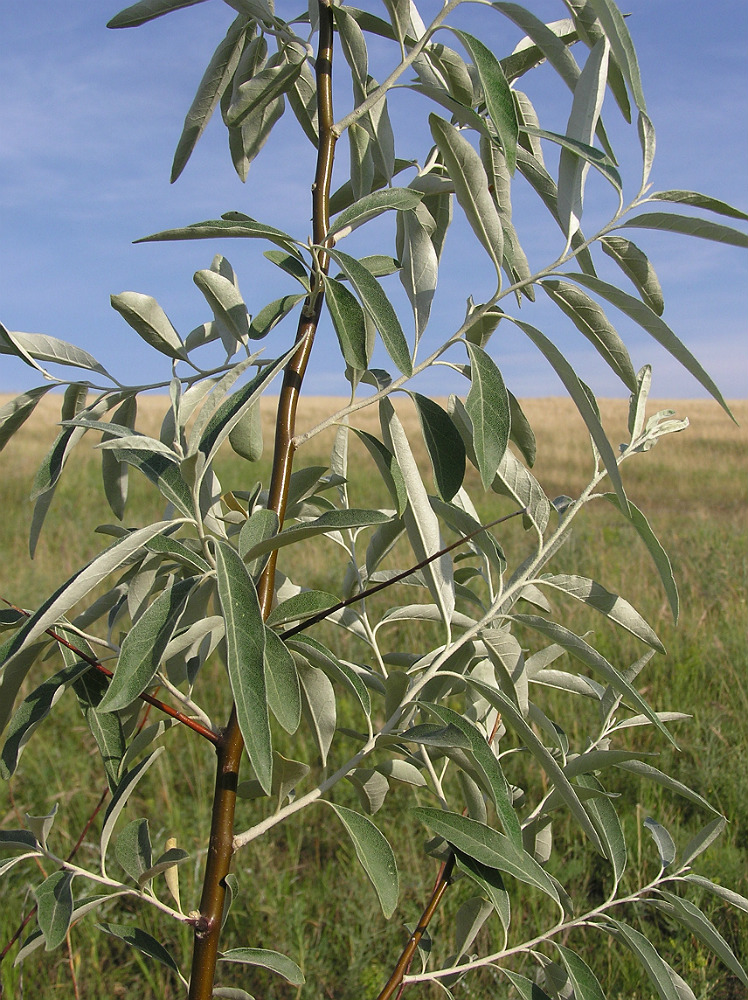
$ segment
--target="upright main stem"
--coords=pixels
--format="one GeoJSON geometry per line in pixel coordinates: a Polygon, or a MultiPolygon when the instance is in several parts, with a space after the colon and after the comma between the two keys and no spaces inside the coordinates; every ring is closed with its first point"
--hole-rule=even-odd
{"type": "MultiPolygon", "coordinates": [[[[189,1000],[210,1000],[212,995],[225,895],[225,878],[229,874],[233,851],[234,823],[237,783],[244,745],[234,707],[217,748],[217,767],[210,837],[205,870],[199,917],[196,923],[189,994],[189,1000]]],[[[321,311],[324,293],[320,278],[315,277],[298,325],[297,340],[300,346],[286,367],[277,411],[274,456],[268,504],[282,523],[286,507],[294,454],[294,437],[298,401],[321,311]]],[[[316,68],[319,144],[313,194],[313,242],[319,246],[324,244],[329,226],[329,191],[336,137],[333,133],[332,80],[333,24],[332,7],[324,0],[319,0],[319,40],[316,68]]],[[[276,560],[273,552],[259,581],[258,593],[263,619],[270,613],[274,589],[276,560]]],[[[328,256],[324,253],[318,263],[321,273],[327,273],[328,256]]]]}

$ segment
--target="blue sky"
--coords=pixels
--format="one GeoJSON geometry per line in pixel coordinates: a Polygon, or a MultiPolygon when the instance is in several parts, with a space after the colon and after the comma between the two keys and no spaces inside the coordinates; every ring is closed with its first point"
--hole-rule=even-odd
{"type": "MultiPolygon", "coordinates": [[[[251,312],[290,289],[252,241],[132,245],[136,237],[239,209],[303,237],[308,231],[312,147],[303,136],[296,142],[289,110],[242,186],[231,167],[222,123],[212,122],[180,180],[168,183],[172,155],[186,112],[204,68],[234,13],[221,0],[211,0],[135,29],[111,31],[104,26],[121,5],[87,0],[34,0],[3,5],[0,14],[0,239],[0,319],[9,329],[48,333],[87,348],[125,383],[169,379],[169,362],[149,351],[109,305],[109,294],[129,289],[155,295],[183,336],[210,314],[191,277],[220,251],[232,261],[251,312]]],[[[629,27],[639,51],[645,94],[657,132],[657,157],[652,179],[656,188],[694,188],[748,209],[748,4],[743,0],[628,0],[629,27]]],[[[653,259],[665,291],[665,319],[702,362],[729,399],[748,396],[748,260],[744,251],[700,240],[628,231],[653,259]]],[[[488,273],[477,264],[476,241],[464,225],[450,233],[432,319],[434,339],[460,323],[468,294],[479,300],[490,292],[488,273]]],[[[563,390],[546,363],[516,334],[496,334],[491,348],[511,389],[519,396],[558,395],[563,390]]],[[[611,308],[610,316],[629,343],[635,367],[653,362],[655,395],[682,399],[703,395],[702,388],[663,351],[611,308]]],[[[558,342],[600,396],[627,394],[561,315],[544,306],[521,314],[558,342]]],[[[515,222],[532,264],[539,265],[561,250],[560,233],[520,179],[513,194],[515,222]]],[[[527,88],[547,126],[563,132],[570,95],[546,66],[527,88]]],[[[307,390],[321,395],[346,392],[332,333],[322,331],[307,390]]],[[[393,121],[405,128],[397,155],[424,158],[429,142],[412,121],[427,109],[408,94],[392,98],[393,121]]],[[[507,54],[520,36],[504,18],[472,4],[464,24],[476,32],[487,29],[497,55],[507,54]]],[[[608,97],[603,113],[623,168],[630,164],[638,181],[638,142],[608,97]]],[[[38,377],[21,363],[0,355],[0,391],[20,390],[38,383],[38,377]]],[[[586,197],[591,222],[612,205],[609,193],[593,178],[586,197]]],[[[565,16],[561,0],[528,0],[528,6],[548,20],[565,16]]],[[[267,347],[270,356],[293,336],[293,325],[280,327],[267,347]]],[[[453,389],[446,373],[432,375],[426,387],[439,394],[453,389]]],[[[379,226],[377,252],[392,252],[391,229],[379,226]]],[[[337,118],[348,109],[348,87],[336,91],[337,118]]],[[[438,8],[432,0],[419,4],[424,18],[438,8]]],[[[396,278],[389,278],[394,297],[404,303],[396,278]]],[[[373,252],[352,241],[347,252],[373,252]]],[[[402,321],[409,330],[410,313],[403,303],[402,321]]]]}

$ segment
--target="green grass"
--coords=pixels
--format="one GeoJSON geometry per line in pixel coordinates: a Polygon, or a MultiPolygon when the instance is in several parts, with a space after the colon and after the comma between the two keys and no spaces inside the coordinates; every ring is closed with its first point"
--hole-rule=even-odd
{"type": "MultiPolygon", "coordinates": [[[[644,510],[671,557],[681,592],[681,624],[676,628],[644,547],[605,503],[583,515],[555,564],[558,571],[584,573],[632,601],[658,632],[670,655],[653,659],[638,680],[654,707],[689,712],[694,718],[675,727],[679,750],[646,730],[635,730],[636,746],[660,754],[655,764],[700,791],[731,819],[729,828],[700,865],[705,874],[748,895],[748,678],[746,650],[748,439],[707,403],[679,403],[676,409],[693,417],[694,428],[628,464],[624,477],[630,497],[644,510]]],[[[378,994],[405,940],[404,924],[414,925],[433,883],[437,864],[422,851],[427,832],[407,819],[413,798],[407,789],[394,788],[376,819],[395,849],[402,878],[401,905],[389,924],[382,919],[375,897],[346,840],[323,805],[311,807],[237,854],[235,871],[242,890],[229,915],[223,947],[252,946],[276,948],[300,962],[307,985],[297,990],[276,977],[230,965],[221,984],[245,987],[266,1000],[326,998],[365,1000],[378,994]]],[[[97,460],[86,452],[65,472],[33,564],[25,555],[30,509],[26,501],[35,468],[54,434],[35,419],[3,453],[0,481],[0,595],[31,608],[107,542],[91,528],[114,519],[101,497],[97,460]]],[[[59,854],[70,850],[103,789],[97,756],[70,694],[35,735],[10,786],[0,788],[2,827],[21,826],[24,813],[41,814],[60,803],[53,839],[59,854]]],[[[0,982],[7,996],[72,997],[78,995],[170,1000],[183,994],[173,975],[98,932],[89,918],[72,930],[68,949],[36,953],[19,969],[12,968],[13,949],[0,968],[0,982]]],[[[149,815],[155,849],[173,836],[194,858],[180,869],[184,908],[196,907],[213,784],[213,754],[207,745],[171,730],[163,742],[179,751],[162,756],[128,807],[128,816],[149,815]]],[[[711,817],[686,801],[626,777],[616,790],[630,848],[628,887],[653,871],[655,852],[641,834],[642,816],[653,815],[667,825],[680,845],[711,817]]],[[[590,452],[566,402],[530,400],[527,410],[540,442],[537,473],[549,496],[577,491],[583,484],[590,452]]],[[[744,987],[688,936],[655,913],[628,911],[633,922],[642,921],[664,957],[688,979],[699,1000],[739,1000],[744,987]]],[[[568,941],[594,967],[611,1000],[649,1000],[654,995],[637,964],[617,947],[577,932],[568,941]]],[[[571,894],[594,902],[608,885],[605,869],[561,818],[555,831],[565,851],[555,862],[571,894]]],[[[37,870],[30,864],[16,866],[0,887],[0,949],[33,903],[29,889],[41,879],[37,870]]],[[[619,666],[635,660],[642,648],[581,607],[565,605],[563,622],[580,633],[593,628],[600,650],[619,666]]],[[[320,589],[335,589],[336,558],[331,543],[307,544],[293,558],[293,577],[320,589]]],[[[113,921],[133,920],[169,942],[185,966],[190,954],[189,933],[162,925],[142,907],[114,906],[101,917],[113,921]]],[[[748,957],[748,922],[705,898],[703,907],[740,957],[748,957]]],[[[450,919],[470,891],[465,881],[452,885],[431,929],[438,954],[448,954],[450,919]]],[[[158,518],[161,505],[150,488],[133,477],[126,524],[158,518]]],[[[457,988],[456,997],[509,996],[500,974],[486,969],[457,988]]],[[[363,456],[353,463],[352,504],[368,507],[382,499],[372,490],[373,468],[363,456]]],[[[515,926],[531,936],[546,909],[533,893],[514,893],[515,926]]],[[[248,475],[240,463],[228,459],[218,469],[224,488],[247,489],[256,478],[267,482],[268,461],[248,475]]],[[[584,715],[557,694],[548,698],[549,710],[565,723],[571,743],[584,737],[584,715]]],[[[310,441],[299,457],[306,464],[327,464],[330,436],[310,441]]],[[[303,734],[278,744],[280,751],[301,760],[314,758],[308,737],[303,734]]],[[[510,557],[518,557],[526,543],[519,522],[510,522],[501,538],[510,557]]],[[[82,864],[97,864],[98,829],[94,824],[79,853],[82,864]]],[[[418,649],[418,628],[389,635],[393,648],[418,649]]],[[[242,800],[237,821],[244,828],[261,815],[259,805],[242,800]]],[[[478,506],[486,519],[508,509],[507,503],[489,495],[478,506]]],[[[621,426],[623,407],[612,403],[602,408],[608,426],[621,426]]],[[[537,783],[537,775],[521,759],[512,780],[537,783]]],[[[354,790],[346,783],[335,792],[336,802],[354,804],[354,790]]],[[[435,988],[415,987],[405,995],[424,999],[443,995],[435,988]]],[[[355,708],[340,700],[344,723],[356,727],[355,708]]],[[[478,943],[489,949],[496,930],[489,920],[478,943]]],[[[350,746],[342,736],[332,749],[336,759],[350,746]]],[[[44,400],[49,420],[57,402],[44,400]]],[[[748,406],[739,403],[738,416],[746,421],[748,406]]]]}

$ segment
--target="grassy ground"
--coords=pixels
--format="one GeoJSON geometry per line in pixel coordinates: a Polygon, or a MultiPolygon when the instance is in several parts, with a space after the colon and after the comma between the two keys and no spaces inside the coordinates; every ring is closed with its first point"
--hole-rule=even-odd
{"type": "MultiPolygon", "coordinates": [[[[670,653],[667,659],[656,657],[640,680],[650,701],[659,709],[679,709],[695,717],[678,728],[679,752],[646,735],[646,748],[662,752],[660,767],[701,791],[731,819],[727,833],[705,858],[703,871],[748,895],[748,673],[746,669],[748,438],[708,402],[679,402],[673,408],[691,418],[693,427],[627,464],[624,477],[631,500],[644,510],[671,557],[682,594],[681,624],[676,629],[644,548],[613,511],[591,508],[558,558],[559,570],[586,574],[630,599],[655,627],[670,653]]],[[[350,850],[320,807],[281,827],[236,859],[242,894],[228,919],[226,947],[246,945],[278,948],[295,958],[306,972],[307,985],[297,991],[276,978],[253,976],[251,989],[257,997],[356,1000],[376,997],[403,941],[403,925],[415,922],[434,878],[434,862],[423,855],[423,829],[406,821],[412,797],[395,789],[377,818],[396,850],[403,880],[402,905],[387,925],[350,850]]],[[[88,454],[64,475],[33,563],[26,556],[31,507],[26,501],[35,470],[52,438],[58,400],[46,398],[36,416],[2,455],[0,480],[0,596],[32,608],[104,543],[91,528],[113,519],[100,495],[97,460],[88,454]]],[[[11,784],[0,788],[1,826],[16,827],[25,812],[41,814],[58,801],[61,811],[54,830],[61,852],[72,845],[101,792],[96,757],[72,702],[38,731],[11,784]]],[[[0,970],[0,980],[8,996],[47,997],[106,996],[165,1000],[182,995],[170,972],[142,960],[85,921],[71,932],[70,947],[48,955],[38,951],[19,971],[6,959],[0,970]]],[[[196,857],[183,871],[182,900],[191,908],[199,879],[212,790],[212,753],[183,739],[181,756],[163,755],[144,791],[139,815],[151,815],[151,834],[156,846],[172,835],[196,857]]],[[[584,485],[590,461],[585,431],[566,400],[536,400],[525,407],[540,442],[536,474],[549,495],[574,494],[584,485]]],[[[631,781],[621,782],[619,809],[631,838],[630,886],[652,867],[652,851],[638,840],[642,815],[656,815],[681,843],[709,817],[683,800],[631,781]]],[[[739,1000],[744,988],[682,931],[652,915],[645,930],[656,937],[662,953],[690,981],[698,1000],[739,1000]]],[[[604,939],[575,937],[569,942],[594,966],[611,1000],[649,1000],[654,995],[638,966],[604,939]]],[[[17,867],[0,891],[0,949],[31,904],[28,888],[40,879],[30,868],[17,867]]],[[[562,874],[574,893],[595,899],[601,888],[602,874],[569,830],[562,874]]],[[[602,651],[620,665],[639,655],[631,642],[570,607],[567,624],[578,631],[595,627],[602,651]]],[[[295,558],[294,576],[322,589],[335,587],[329,550],[311,546],[295,558]]],[[[706,900],[703,906],[739,955],[748,959],[748,925],[706,900]]],[[[159,516],[159,504],[150,487],[133,479],[128,524],[159,516]]],[[[459,997],[507,997],[506,983],[487,971],[456,990],[459,997]]],[[[255,478],[268,479],[265,459],[249,478],[240,464],[228,460],[219,472],[225,488],[247,488],[255,478]]],[[[368,458],[353,462],[352,503],[372,504],[368,458]]],[[[607,401],[602,415],[615,443],[625,424],[625,405],[607,401]]],[[[304,463],[327,464],[330,435],[313,439],[298,458],[304,463]]],[[[539,917],[536,898],[516,898],[514,908],[528,934],[539,917]]],[[[447,894],[442,925],[464,897],[459,883],[447,894]]],[[[328,402],[308,400],[301,421],[313,424],[328,402]]],[[[486,519],[501,512],[503,501],[487,496],[479,509],[486,519]]],[[[81,849],[82,863],[95,862],[97,835],[91,834],[81,849]]],[[[521,550],[521,530],[513,527],[502,540],[509,552],[521,550]]],[[[178,954],[189,956],[189,937],[175,933],[169,938],[178,954]]],[[[571,740],[583,733],[584,720],[571,716],[567,725],[571,740]]],[[[247,975],[237,968],[221,981],[246,987],[247,975]]],[[[153,423],[160,400],[150,400],[143,415],[153,423]]],[[[242,802],[240,823],[250,825],[253,806],[242,802]]],[[[748,404],[737,403],[735,413],[745,428],[748,404]]],[[[413,988],[413,1000],[442,994],[413,988]]],[[[128,920],[122,909],[104,915],[112,921],[128,920]]],[[[137,915],[140,925],[155,930],[150,916],[137,915]]]]}

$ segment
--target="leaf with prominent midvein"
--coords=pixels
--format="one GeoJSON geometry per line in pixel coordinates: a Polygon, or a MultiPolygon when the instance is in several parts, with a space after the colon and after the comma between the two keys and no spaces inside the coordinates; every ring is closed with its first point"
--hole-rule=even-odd
{"type": "Polygon", "coordinates": [[[586,603],[621,626],[633,635],[662,653],[666,652],[664,647],[652,629],[639,613],[627,601],[616,594],[610,592],[593,580],[575,575],[557,575],[547,574],[538,578],[536,582],[556,589],[586,603]]]}
{"type": "Polygon", "coordinates": [[[664,302],[662,290],[656,273],[648,258],[641,249],[632,242],[622,237],[609,236],[600,240],[602,251],[614,260],[635,285],[645,304],[649,306],[657,315],[661,316],[664,309],[664,302]]]}
{"type": "Polygon", "coordinates": [[[674,621],[677,625],[679,610],[679,596],[670,561],[665,551],[651,528],[647,519],[640,509],[634,504],[629,501],[628,509],[622,508],[618,496],[611,494],[603,494],[603,497],[613,504],[631,523],[637,531],[648,550],[656,566],[670,605],[674,621]]]}
{"type": "Polygon", "coordinates": [[[293,985],[298,986],[304,985],[305,979],[298,965],[286,956],[276,951],[256,948],[241,947],[228,950],[220,954],[218,960],[226,962],[239,963],[265,968],[280,975],[293,985]]]}
{"type": "Polygon", "coordinates": [[[141,761],[132,769],[127,771],[114,791],[105,815],[100,836],[100,853],[102,874],[106,877],[106,853],[117,820],[134,789],[145,773],[160,755],[164,751],[164,747],[159,747],[141,761]]]}
{"type": "Polygon", "coordinates": [[[109,688],[98,706],[98,711],[113,712],[126,708],[149,686],[158,669],[165,649],[172,636],[187,599],[198,578],[192,578],[179,581],[161,593],[137,620],[125,637],[109,688]]]}
{"type": "Polygon", "coordinates": [[[266,628],[264,657],[266,690],[269,708],[284,730],[293,735],[299,727],[301,716],[301,697],[299,680],[293,657],[279,636],[271,628],[266,628]]]}
{"type": "Polygon", "coordinates": [[[309,636],[300,636],[289,640],[289,647],[298,652],[313,666],[323,671],[330,680],[342,681],[358,700],[367,718],[371,715],[371,699],[367,688],[357,673],[349,666],[337,658],[334,653],[317,640],[309,636]]]}
{"type": "Polygon", "coordinates": [[[205,1],[203,0],[140,0],[134,4],[124,9],[107,22],[107,27],[112,29],[132,27],[140,25],[170,12],[188,7],[205,1]]]}
{"type": "Polygon", "coordinates": [[[377,438],[365,431],[354,427],[353,430],[365,446],[375,463],[399,516],[403,513],[407,504],[407,496],[403,479],[402,473],[392,452],[377,438]]]}
{"type": "Polygon", "coordinates": [[[469,354],[471,385],[465,404],[465,408],[473,424],[473,444],[482,482],[485,489],[490,487],[508,444],[511,421],[508,394],[500,371],[490,356],[481,348],[467,341],[466,346],[469,354]]]}
{"type": "MultiPolygon", "coordinates": [[[[409,504],[404,513],[404,520],[410,543],[419,562],[433,555],[443,547],[437,518],[430,504],[422,478],[403,427],[389,399],[385,397],[380,402],[380,417],[385,444],[395,456],[402,473],[409,504]]],[[[423,571],[430,591],[442,614],[446,625],[451,621],[455,600],[452,562],[448,554],[429,562],[423,571]]]]}
{"type": "Polygon", "coordinates": [[[651,212],[626,219],[618,228],[628,228],[651,229],[688,235],[719,242],[743,248],[748,248],[748,235],[731,227],[698,218],[667,212],[651,212]]]}
{"type": "Polygon", "coordinates": [[[700,193],[688,190],[667,190],[652,193],[648,195],[648,200],[670,202],[711,211],[725,216],[748,221],[748,214],[722,201],[700,193]]]}
{"type": "Polygon", "coordinates": [[[362,371],[368,367],[369,360],[368,355],[365,319],[363,310],[355,296],[341,283],[330,277],[326,277],[324,283],[327,304],[344,360],[353,370],[362,371]]]}
{"type": "Polygon", "coordinates": [[[708,891],[726,901],[731,905],[748,914],[748,899],[740,894],[726,887],[712,881],[702,876],[693,873],[689,873],[683,878],[686,882],[694,884],[708,891]]]}
{"type": "Polygon", "coordinates": [[[6,670],[20,650],[41,635],[61,618],[79,601],[102,582],[110,573],[117,569],[147,543],[153,537],[175,526],[180,521],[161,521],[132,532],[119,539],[82,569],[75,574],[47,599],[16,634],[9,645],[4,666],[6,670]]]}
{"type": "MultiPolygon", "coordinates": [[[[591,146],[598,122],[606,88],[609,50],[606,39],[600,38],[590,52],[583,70],[575,86],[572,107],[566,130],[568,136],[591,146]]],[[[567,236],[579,230],[581,223],[585,180],[590,164],[567,148],[562,148],[559,163],[558,196],[558,209],[560,218],[567,236]]]]}
{"type": "Polygon", "coordinates": [[[628,502],[620,475],[615,454],[608,440],[597,413],[576,373],[564,356],[553,343],[538,330],[529,324],[513,319],[544,355],[556,372],[567,389],[586,425],[603,462],[623,508],[625,510],[628,502]]]}
{"type": "Polygon", "coordinates": [[[300,256],[296,243],[290,235],[274,227],[265,225],[242,213],[230,212],[218,220],[208,220],[176,229],[162,231],[134,241],[136,243],[197,239],[236,238],[252,238],[265,239],[281,247],[296,256],[300,256]]]}
{"type": "Polygon", "coordinates": [[[591,5],[610,43],[612,52],[630,88],[636,107],[642,112],[646,112],[646,105],[642,88],[639,68],[635,48],[622,14],[612,0],[591,0],[591,5]]]}
{"type": "Polygon", "coordinates": [[[661,1000],[680,1000],[678,993],[669,972],[669,968],[649,940],[638,931],[621,922],[609,917],[605,922],[595,923],[598,927],[626,945],[633,953],[646,972],[655,988],[661,1000]]]}
{"type": "Polygon", "coordinates": [[[53,385],[47,385],[32,389],[14,398],[0,408],[0,452],[11,438],[20,428],[32,414],[42,397],[51,389],[53,385]]]}
{"type": "Polygon", "coordinates": [[[602,677],[620,694],[634,703],[645,716],[673,743],[672,737],[656,713],[640,694],[612,664],[600,653],[572,631],[557,623],[536,615],[514,614],[514,620],[548,637],[602,677]]]}
{"type": "Polygon", "coordinates": [[[336,249],[329,249],[329,254],[334,259],[351,283],[363,306],[378,329],[389,355],[403,374],[410,376],[413,370],[410,352],[406,339],[394,308],[387,297],[378,281],[360,261],[336,249]]]}
{"type": "Polygon", "coordinates": [[[541,282],[541,286],[549,297],[574,324],[577,328],[590,342],[631,393],[635,392],[637,387],[636,374],[627,349],[623,341],[605,314],[601,306],[575,285],[555,279],[549,279],[541,282]]]}
{"type": "Polygon", "coordinates": [[[34,364],[34,359],[94,371],[111,379],[110,374],[93,356],[83,349],[58,338],[46,334],[28,333],[17,331],[7,331],[0,323],[0,354],[19,355],[33,367],[40,368],[34,364]],[[8,340],[11,346],[4,342],[5,336],[8,340]]]}
{"type": "Polygon", "coordinates": [[[45,950],[51,951],[64,941],[69,927],[73,909],[72,887],[73,873],[69,871],[59,870],[50,875],[35,891],[37,906],[37,920],[45,939],[45,950]]]}
{"type": "Polygon", "coordinates": [[[330,510],[311,521],[297,524],[285,529],[279,533],[259,540],[248,549],[245,544],[242,548],[243,559],[252,560],[263,554],[310,537],[369,526],[386,522],[390,519],[390,515],[380,510],[362,510],[355,508],[330,510]]]}
{"type": "Polygon", "coordinates": [[[331,224],[327,235],[331,236],[339,234],[344,230],[351,231],[388,210],[405,211],[414,209],[423,198],[423,194],[410,188],[395,187],[379,190],[365,196],[341,211],[331,224]]]}
{"type": "Polygon", "coordinates": [[[330,802],[325,802],[334,811],[350,836],[357,856],[373,885],[377,894],[385,918],[389,918],[396,908],[399,894],[399,876],[395,856],[389,843],[373,822],[358,812],[330,802]]]}
{"type": "Polygon", "coordinates": [[[187,355],[180,337],[156,299],[151,296],[131,291],[126,291],[110,297],[111,305],[139,335],[153,348],[173,359],[186,359],[187,355]]]}
{"type": "Polygon", "coordinates": [[[242,52],[247,28],[247,20],[242,16],[238,16],[231,24],[224,39],[218,45],[205,71],[193,101],[187,113],[174,156],[170,180],[172,184],[179,177],[220,100],[222,94],[231,82],[242,52]]]}
{"type": "Polygon", "coordinates": [[[265,629],[254,584],[244,563],[237,552],[226,542],[218,540],[215,547],[216,565],[219,598],[226,626],[227,667],[239,725],[252,766],[263,789],[269,796],[272,788],[272,749],[264,665],[265,649],[265,629]]]}
{"type": "Polygon", "coordinates": [[[413,810],[414,815],[445,840],[458,852],[483,864],[508,874],[522,882],[539,889],[560,905],[560,898],[554,883],[532,856],[518,846],[508,837],[482,823],[457,814],[427,807],[418,807],[413,810]]]}
{"type": "Polygon", "coordinates": [[[438,254],[431,237],[434,232],[434,221],[427,209],[423,207],[416,211],[398,214],[397,245],[401,263],[399,277],[409,299],[413,312],[417,344],[425,331],[429,318],[438,279],[438,254]]]}
{"type": "Polygon", "coordinates": [[[510,87],[499,62],[491,51],[478,39],[464,31],[453,29],[469,53],[478,72],[488,113],[500,139],[510,173],[513,173],[516,165],[516,153],[519,130],[515,105],[510,87]]]}
{"type": "Polygon", "coordinates": [[[651,817],[647,817],[644,821],[643,824],[650,834],[655,843],[660,857],[660,861],[662,869],[669,867],[674,862],[676,855],[676,847],[672,837],[665,827],[651,817]]]}
{"type": "Polygon", "coordinates": [[[157,961],[178,974],[179,970],[176,961],[162,944],[148,933],[132,925],[127,925],[108,923],[101,923],[96,926],[107,933],[120,939],[141,953],[157,961]]]}
{"type": "Polygon", "coordinates": [[[246,344],[249,337],[249,318],[247,308],[235,281],[212,269],[201,269],[194,273],[193,280],[204,296],[216,319],[231,335],[238,344],[246,344]]]}
{"type": "Polygon", "coordinates": [[[504,693],[471,675],[466,675],[466,682],[473,687],[494,707],[502,714],[502,718],[516,731],[520,739],[544,770],[550,783],[567,805],[580,826],[590,839],[598,852],[605,857],[605,850],[596,830],[574,788],[555,759],[537,736],[534,730],[524,719],[521,712],[504,693]]]}
{"type": "Polygon", "coordinates": [[[579,955],[557,942],[553,943],[558,950],[569,977],[569,981],[573,987],[575,1000],[606,1000],[605,996],[595,975],[579,955]]]}
{"type": "MultiPolygon", "coordinates": [[[[622,827],[614,807],[600,782],[592,774],[579,774],[575,782],[582,787],[600,793],[586,800],[585,807],[591,819],[595,823],[606,850],[606,854],[611,864],[616,885],[618,885],[625,871],[627,862],[627,849],[622,827]]],[[[565,770],[569,771],[569,764],[565,770]]]]}
{"type": "Polygon", "coordinates": [[[659,890],[663,899],[648,899],[649,902],[679,922],[717,956],[746,987],[748,987],[748,975],[725,939],[699,908],[689,901],[664,890],[659,890]]]}
{"type": "Polygon", "coordinates": [[[704,798],[683,783],[641,760],[630,760],[621,762],[614,765],[620,769],[628,771],[659,784],[692,802],[714,813],[718,813],[717,809],[704,798]]]}
{"type": "Polygon", "coordinates": [[[448,122],[432,113],[428,118],[432,135],[444,161],[447,171],[455,186],[455,193],[472,229],[493,262],[497,275],[500,275],[503,256],[503,232],[498,211],[489,190],[487,174],[479,155],[466,138],[448,122]]]}
{"type": "Polygon", "coordinates": [[[411,395],[416,406],[424,439],[431,462],[435,480],[439,493],[443,500],[450,501],[461,488],[465,473],[465,448],[460,435],[448,413],[433,400],[414,391],[411,395]]]}

